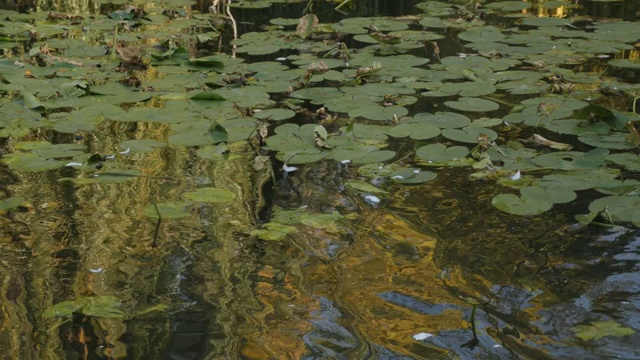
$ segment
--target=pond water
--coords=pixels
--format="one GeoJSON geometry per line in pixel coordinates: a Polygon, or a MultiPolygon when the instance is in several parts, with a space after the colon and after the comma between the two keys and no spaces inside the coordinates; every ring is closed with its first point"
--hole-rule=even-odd
{"type": "Polygon", "coordinates": [[[0,154],[0,253],[2,321],[0,347],[9,359],[640,359],[640,178],[638,99],[640,95],[640,6],[637,1],[394,1],[246,1],[198,3],[188,0],[170,0],[159,3],[116,1],[5,3],[0,11],[0,154]]]}

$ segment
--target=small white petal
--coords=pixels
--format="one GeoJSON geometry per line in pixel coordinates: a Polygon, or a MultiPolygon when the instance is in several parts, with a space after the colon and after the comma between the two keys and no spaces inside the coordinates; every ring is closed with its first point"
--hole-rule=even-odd
{"type": "Polygon", "coordinates": [[[367,201],[375,204],[380,203],[380,199],[377,197],[373,195],[367,195],[363,198],[367,201]]]}
{"type": "Polygon", "coordinates": [[[79,167],[83,165],[82,163],[72,162],[69,163],[64,166],[71,167],[79,167]]]}
{"type": "Polygon", "coordinates": [[[513,180],[519,180],[521,177],[521,172],[519,170],[512,176],[510,176],[510,179],[513,180]]]}
{"type": "Polygon", "coordinates": [[[100,268],[94,269],[89,269],[90,272],[95,273],[99,273],[103,271],[103,269],[101,266],[100,268]]]}
{"type": "Polygon", "coordinates": [[[422,332],[424,333],[419,333],[414,335],[413,338],[418,341],[425,340],[430,337],[432,337],[435,335],[428,333],[426,333],[422,332]]]}
{"type": "Polygon", "coordinates": [[[122,152],[119,152],[119,154],[129,154],[130,152],[130,148],[126,148],[128,149],[122,152]]]}
{"type": "Polygon", "coordinates": [[[396,179],[400,180],[404,179],[404,177],[400,175],[395,175],[397,176],[393,176],[392,179],[396,179]]]}
{"type": "Polygon", "coordinates": [[[106,160],[111,160],[115,159],[115,155],[105,155],[104,158],[106,160]]]}
{"type": "Polygon", "coordinates": [[[285,57],[279,57],[274,60],[278,61],[285,61],[288,59],[285,57]]]}
{"type": "Polygon", "coordinates": [[[351,160],[347,159],[343,160],[342,160],[339,162],[343,164],[347,164],[351,163],[351,160]]]}
{"type": "Polygon", "coordinates": [[[419,174],[421,171],[422,170],[416,169],[413,170],[414,174],[419,174]]]}
{"type": "Polygon", "coordinates": [[[494,344],[493,347],[494,348],[502,348],[502,345],[498,344],[494,344]]]}
{"type": "Polygon", "coordinates": [[[285,165],[283,165],[283,170],[287,173],[292,172],[298,170],[298,168],[297,167],[289,166],[288,167],[285,163],[285,165]]]}

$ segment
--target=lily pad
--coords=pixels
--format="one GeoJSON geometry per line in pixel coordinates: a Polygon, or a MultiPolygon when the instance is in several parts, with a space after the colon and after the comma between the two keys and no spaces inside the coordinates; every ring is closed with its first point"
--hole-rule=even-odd
{"type": "Polygon", "coordinates": [[[447,147],[442,144],[430,144],[419,148],[416,152],[416,156],[429,163],[433,163],[437,164],[441,163],[445,163],[458,160],[464,158],[469,154],[469,150],[465,147],[461,146],[455,146],[447,147]]]}
{"type": "Polygon", "coordinates": [[[164,219],[173,219],[191,216],[191,214],[185,210],[187,207],[193,204],[192,202],[182,201],[177,201],[175,202],[163,202],[155,204],[156,205],[152,204],[143,209],[142,214],[145,216],[153,218],[158,218],[159,216],[164,219]]]}
{"type": "Polygon", "coordinates": [[[442,135],[447,138],[451,140],[468,143],[478,143],[478,137],[486,137],[490,141],[497,139],[498,135],[495,131],[486,128],[474,126],[468,126],[461,129],[450,129],[452,128],[442,130],[442,135]]]}
{"type": "Polygon", "coordinates": [[[251,232],[251,235],[256,236],[261,240],[270,241],[279,241],[285,239],[289,235],[298,232],[298,231],[295,227],[288,225],[281,224],[277,222],[272,221],[263,225],[259,230],[255,230],[251,232]]]}
{"type": "Polygon", "coordinates": [[[592,340],[596,340],[608,336],[625,336],[635,334],[635,329],[623,327],[620,324],[612,320],[607,320],[605,321],[599,321],[593,322],[587,325],[576,325],[573,329],[577,337],[585,341],[592,340]]]}
{"type": "Polygon", "coordinates": [[[498,104],[492,101],[483,99],[475,98],[462,97],[457,101],[449,101],[445,102],[445,105],[452,108],[463,111],[474,112],[485,112],[497,110],[500,106],[498,104]]]}
{"type": "Polygon", "coordinates": [[[206,188],[200,188],[195,191],[189,192],[184,193],[183,195],[186,199],[199,202],[216,203],[229,202],[233,200],[236,196],[230,191],[225,189],[210,187],[206,188]]]}
{"type": "Polygon", "coordinates": [[[545,212],[552,208],[553,203],[545,199],[541,199],[523,194],[520,197],[513,194],[498,194],[491,201],[492,205],[505,212],[516,215],[537,215],[545,212]]]}

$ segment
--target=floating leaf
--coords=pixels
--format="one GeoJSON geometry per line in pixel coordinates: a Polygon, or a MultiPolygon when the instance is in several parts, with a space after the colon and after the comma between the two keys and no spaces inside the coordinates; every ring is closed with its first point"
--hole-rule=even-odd
{"type": "Polygon", "coordinates": [[[462,159],[468,155],[469,151],[466,147],[460,146],[455,146],[447,147],[442,144],[430,144],[419,148],[416,152],[416,156],[429,163],[445,163],[462,159]]]}
{"type": "Polygon", "coordinates": [[[4,214],[8,211],[18,208],[25,205],[26,203],[24,198],[20,196],[14,196],[16,197],[11,197],[1,200],[0,201],[0,214],[4,214]]]}
{"type": "Polygon", "coordinates": [[[171,219],[187,217],[192,215],[185,209],[192,204],[192,202],[178,201],[176,202],[164,202],[150,205],[143,209],[142,215],[153,218],[158,218],[159,216],[164,219],[171,219]]]}
{"type": "Polygon", "coordinates": [[[190,97],[191,100],[205,100],[218,101],[222,101],[226,100],[224,97],[214,92],[202,92],[190,97]]]}
{"type": "Polygon", "coordinates": [[[600,321],[592,322],[587,325],[576,325],[573,329],[576,334],[576,336],[585,341],[592,340],[596,340],[608,336],[624,336],[631,335],[635,333],[634,329],[623,327],[618,323],[612,320],[607,320],[605,321],[600,321]]]}
{"type": "Polygon", "coordinates": [[[492,101],[483,99],[475,98],[462,97],[457,101],[449,101],[445,102],[445,105],[452,108],[463,111],[474,112],[484,112],[493,111],[499,109],[499,105],[492,101]]]}
{"type": "Polygon", "coordinates": [[[491,201],[492,205],[505,212],[516,215],[536,215],[541,214],[549,210],[553,205],[553,203],[545,199],[541,199],[524,194],[520,197],[513,194],[498,194],[491,201]]]}
{"type": "Polygon", "coordinates": [[[271,221],[271,222],[264,224],[261,229],[252,231],[250,235],[257,236],[260,240],[271,241],[278,241],[282,240],[291,234],[298,232],[296,228],[292,226],[286,225],[271,221]]]}
{"type": "Polygon", "coordinates": [[[472,126],[468,126],[461,129],[442,129],[442,135],[447,138],[456,141],[468,143],[478,143],[480,137],[486,137],[487,140],[490,141],[497,139],[498,135],[494,130],[488,129],[480,127],[472,126]]]}
{"type": "Polygon", "coordinates": [[[381,189],[371,184],[371,183],[360,180],[350,180],[345,184],[349,187],[356,190],[369,193],[376,193],[385,194],[388,192],[386,191],[381,189]]]}
{"type": "Polygon", "coordinates": [[[187,199],[199,202],[215,203],[228,202],[232,201],[235,196],[231,191],[225,189],[210,187],[206,188],[200,188],[195,191],[189,192],[184,193],[183,196],[187,199]]]}

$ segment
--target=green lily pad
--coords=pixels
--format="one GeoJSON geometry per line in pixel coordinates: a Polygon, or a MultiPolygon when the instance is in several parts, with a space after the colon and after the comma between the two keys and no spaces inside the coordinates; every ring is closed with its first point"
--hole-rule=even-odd
{"type": "Polygon", "coordinates": [[[266,119],[274,121],[280,121],[289,119],[294,117],[297,114],[293,110],[287,109],[283,109],[277,108],[279,109],[269,109],[254,113],[253,117],[259,119],[266,119]]]}
{"type": "Polygon", "coordinates": [[[462,97],[457,101],[449,101],[445,102],[445,105],[452,108],[463,111],[474,112],[485,112],[497,110],[500,106],[498,104],[492,101],[483,99],[475,98],[462,97]]]}
{"type": "Polygon", "coordinates": [[[627,138],[628,134],[622,133],[613,133],[611,134],[601,135],[597,135],[579,136],[578,140],[583,143],[591,146],[609,149],[632,149],[637,147],[637,145],[628,141],[627,138]]]}
{"type": "Polygon", "coordinates": [[[50,307],[44,311],[43,316],[46,317],[68,317],[75,313],[80,313],[87,316],[106,318],[114,318],[119,319],[124,317],[124,313],[120,310],[121,304],[120,300],[114,296],[96,296],[92,297],[86,297],[61,302],[50,307]]]}
{"type": "Polygon", "coordinates": [[[0,214],[4,214],[8,211],[18,208],[25,205],[26,203],[25,199],[23,197],[19,196],[13,196],[15,197],[11,197],[1,200],[0,203],[0,214]]]}
{"type": "Polygon", "coordinates": [[[36,172],[45,171],[57,168],[63,167],[67,162],[55,160],[31,153],[10,153],[8,154],[4,154],[2,159],[0,161],[8,165],[12,169],[18,171],[36,172]]]}
{"type": "Polygon", "coordinates": [[[408,114],[408,110],[406,108],[398,106],[390,106],[386,107],[379,105],[375,104],[371,104],[364,107],[358,108],[348,112],[350,117],[363,117],[370,120],[391,120],[395,118],[399,118],[408,114]]]}
{"type": "Polygon", "coordinates": [[[609,336],[616,336],[620,337],[635,334],[635,329],[623,327],[620,324],[612,320],[607,320],[605,321],[600,321],[592,322],[587,325],[576,325],[573,329],[577,337],[585,341],[594,340],[609,336]]]}
{"type": "Polygon", "coordinates": [[[491,26],[485,26],[483,27],[472,28],[457,35],[459,39],[469,42],[493,42],[502,40],[505,37],[498,28],[491,26]]]}
{"type": "Polygon", "coordinates": [[[415,140],[424,140],[428,139],[433,138],[439,135],[441,131],[438,127],[432,125],[414,122],[406,123],[399,124],[387,131],[387,135],[394,137],[410,137],[415,140]]]}
{"type": "Polygon", "coordinates": [[[199,202],[215,203],[228,202],[232,201],[236,196],[230,191],[225,189],[210,187],[206,188],[200,188],[195,191],[189,192],[184,193],[183,195],[186,199],[199,202]]]}
{"type": "Polygon", "coordinates": [[[351,180],[346,183],[346,186],[355,190],[368,193],[381,194],[385,194],[388,192],[375,186],[368,182],[360,180],[351,180]]]}
{"type": "Polygon", "coordinates": [[[482,137],[486,136],[490,142],[497,139],[498,135],[495,131],[486,128],[473,126],[468,126],[461,129],[442,129],[442,135],[447,138],[451,140],[468,143],[478,143],[478,139],[481,135],[482,137]]]}
{"type": "Polygon", "coordinates": [[[193,204],[192,202],[184,201],[177,201],[173,202],[163,202],[155,204],[156,205],[152,204],[143,209],[142,215],[153,218],[158,218],[158,212],[161,218],[166,219],[173,219],[185,217],[192,216],[189,212],[185,211],[187,207],[193,204]]]}
{"type": "Polygon", "coordinates": [[[449,112],[437,112],[433,114],[429,113],[419,113],[414,116],[412,120],[422,123],[433,125],[441,129],[450,128],[461,128],[467,126],[471,124],[471,120],[466,116],[460,114],[449,112]]]}
{"type": "Polygon", "coordinates": [[[431,171],[422,171],[418,169],[412,168],[402,168],[404,169],[397,170],[391,173],[389,176],[394,182],[406,184],[418,184],[430,181],[436,178],[437,174],[431,171]]]}
{"type": "Polygon", "coordinates": [[[458,160],[464,158],[469,154],[469,150],[465,147],[461,146],[455,146],[447,147],[442,144],[430,144],[419,148],[416,152],[416,156],[429,163],[433,163],[437,164],[441,163],[445,163],[458,160]]]}
{"type": "Polygon", "coordinates": [[[260,240],[271,241],[279,241],[285,239],[289,235],[299,231],[294,227],[289,225],[286,225],[271,221],[271,222],[264,224],[261,229],[252,231],[250,235],[257,236],[260,240]]]}
{"type": "Polygon", "coordinates": [[[524,194],[520,197],[513,194],[498,194],[491,201],[492,205],[505,212],[516,215],[537,215],[545,212],[552,208],[553,203],[545,199],[541,199],[524,194]]]}
{"type": "Polygon", "coordinates": [[[593,169],[601,166],[609,153],[609,150],[598,148],[585,153],[573,151],[562,151],[541,155],[532,159],[533,163],[541,167],[551,168],[555,169],[566,170],[593,169]]]}

